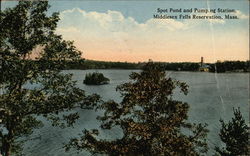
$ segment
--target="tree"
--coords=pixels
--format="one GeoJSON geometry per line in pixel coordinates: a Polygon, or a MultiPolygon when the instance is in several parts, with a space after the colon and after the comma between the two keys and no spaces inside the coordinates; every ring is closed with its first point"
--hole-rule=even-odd
{"type": "Polygon", "coordinates": [[[71,75],[60,72],[64,67],[66,61],[74,61],[79,59],[81,53],[74,47],[73,42],[63,40],[61,36],[55,34],[55,30],[59,19],[58,13],[53,13],[50,17],[46,13],[49,6],[47,1],[19,1],[17,6],[1,11],[0,32],[0,42],[1,46],[0,53],[0,90],[1,88],[0,97],[0,148],[2,156],[8,156],[12,153],[21,151],[21,147],[24,136],[31,134],[34,128],[40,127],[43,123],[36,116],[41,116],[45,117],[51,121],[53,125],[67,126],[71,126],[79,116],[72,110],[77,107],[86,108],[99,101],[99,96],[96,95],[86,96],[84,91],[74,86],[75,82],[71,80],[71,75]],[[27,84],[35,84],[36,87],[27,87],[27,84]]]}
{"type": "Polygon", "coordinates": [[[187,121],[188,117],[187,113],[189,108],[188,104],[180,101],[174,100],[173,95],[175,88],[178,87],[182,93],[187,94],[188,92],[188,87],[186,84],[173,79],[166,76],[163,67],[152,62],[145,65],[141,73],[137,73],[133,72],[130,76],[131,82],[125,83],[117,87],[118,90],[123,98],[121,103],[110,101],[102,103],[98,108],[104,110],[104,115],[97,118],[101,121],[101,128],[105,130],[110,130],[115,127],[121,128],[123,135],[122,137],[112,140],[108,138],[106,139],[98,139],[97,135],[100,132],[96,129],[88,130],[84,130],[84,134],[79,138],[73,138],[68,145],[65,146],[66,151],[75,148],[79,150],[86,149],[91,152],[112,155],[141,155],[145,156],[160,155],[199,155],[199,153],[206,153],[207,149],[206,137],[207,131],[204,124],[192,124],[187,121]]]}
{"type": "Polygon", "coordinates": [[[103,75],[102,73],[94,72],[93,73],[89,73],[85,75],[85,79],[84,79],[83,83],[87,85],[99,85],[108,84],[110,80],[103,75]]]}
{"type": "Polygon", "coordinates": [[[244,155],[248,155],[249,142],[248,140],[249,135],[249,131],[248,127],[245,122],[244,118],[243,118],[239,108],[233,110],[234,112],[234,116],[232,119],[232,120],[227,123],[226,123],[222,120],[220,120],[222,127],[220,130],[219,137],[220,135],[221,140],[225,143],[225,147],[221,148],[217,147],[215,147],[216,152],[223,156],[229,156],[244,155]]]}

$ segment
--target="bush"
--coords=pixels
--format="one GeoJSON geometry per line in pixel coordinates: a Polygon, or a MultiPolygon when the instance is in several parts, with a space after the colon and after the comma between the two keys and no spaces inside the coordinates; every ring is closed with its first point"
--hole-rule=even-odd
{"type": "Polygon", "coordinates": [[[219,136],[224,143],[226,147],[220,148],[216,146],[214,150],[222,156],[229,156],[244,155],[248,155],[249,144],[248,135],[249,137],[249,132],[248,127],[241,113],[239,108],[233,110],[234,112],[234,116],[232,119],[232,120],[227,123],[226,123],[222,120],[220,120],[222,127],[220,130],[219,136]]]}

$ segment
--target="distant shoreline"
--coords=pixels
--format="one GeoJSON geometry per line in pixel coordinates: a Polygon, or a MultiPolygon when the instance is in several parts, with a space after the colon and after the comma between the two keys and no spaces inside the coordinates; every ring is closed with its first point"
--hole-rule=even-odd
{"type": "MultiPolygon", "coordinates": [[[[250,71],[250,61],[222,61],[224,62],[209,63],[203,64],[195,62],[170,62],[172,63],[166,62],[154,62],[161,65],[165,70],[174,71],[183,71],[202,72],[223,73],[249,73],[250,71]]],[[[132,70],[141,69],[146,62],[131,63],[127,62],[118,62],[104,61],[86,60],[82,59],[75,62],[72,61],[66,62],[66,66],[65,69],[69,70],[78,69],[84,70],[89,69],[128,69],[132,70]]]]}

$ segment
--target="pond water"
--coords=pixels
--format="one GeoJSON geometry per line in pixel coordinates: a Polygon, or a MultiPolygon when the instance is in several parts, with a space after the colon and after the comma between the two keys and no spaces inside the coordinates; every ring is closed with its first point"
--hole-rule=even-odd
{"type": "MultiPolygon", "coordinates": [[[[189,121],[197,123],[207,123],[210,131],[208,135],[208,140],[210,148],[214,147],[214,145],[220,146],[221,144],[218,134],[220,127],[219,119],[223,119],[227,121],[231,119],[233,115],[233,107],[240,107],[243,115],[247,122],[249,121],[249,110],[248,106],[249,98],[249,73],[226,73],[222,74],[199,72],[180,72],[166,71],[167,75],[178,80],[185,82],[189,85],[189,92],[187,96],[182,95],[176,90],[174,97],[175,99],[187,102],[190,106],[189,113],[189,121]]],[[[66,156],[91,155],[85,151],[78,153],[74,149],[66,153],[63,148],[63,144],[68,142],[71,137],[78,136],[82,131],[84,129],[98,128],[99,124],[95,117],[101,113],[90,110],[76,110],[80,113],[80,118],[75,125],[74,128],[69,128],[61,129],[57,127],[52,127],[46,120],[43,128],[34,130],[34,132],[29,138],[30,140],[25,143],[24,148],[24,154],[28,156],[66,156]]],[[[116,86],[129,81],[129,75],[132,71],[139,72],[139,70],[69,70],[64,72],[73,74],[73,80],[77,80],[77,86],[87,92],[87,94],[96,93],[102,96],[103,100],[113,99],[119,102],[121,99],[120,94],[115,90],[116,86]],[[110,84],[98,86],[87,86],[82,83],[86,73],[90,73],[96,71],[100,72],[110,79],[110,84]]],[[[122,135],[118,128],[111,131],[101,131],[102,138],[114,138],[122,136],[122,135]]],[[[213,151],[211,149],[207,155],[212,155],[213,151]]]]}

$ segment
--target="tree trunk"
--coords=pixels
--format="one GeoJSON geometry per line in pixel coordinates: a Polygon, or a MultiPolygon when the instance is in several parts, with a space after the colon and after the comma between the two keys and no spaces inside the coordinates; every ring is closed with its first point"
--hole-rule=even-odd
{"type": "Polygon", "coordinates": [[[2,143],[1,152],[2,156],[10,156],[11,145],[6,136],[5,135],[2,139],[2,143]]]}
{"type": "Polygon", "coordinates": [[[10,156],[10,151],[11,147],[10,143],[7,143],[5,149],[5,156],[10,156]]]}
{"type": "Polygon", "coordinates": [[[13,143],[13,125],[11,123],[13,122],[8,121],[7,124],[6,129],[7,127],[8,133],[8,134],[3,137],[3,142],[2,140],[3,146],[2,144],[3,148],[3,151],[1,151],[3,154],[3,156],[10,156],[11,154],[11,147],[13,143]]]}

